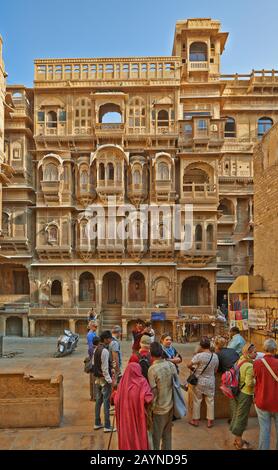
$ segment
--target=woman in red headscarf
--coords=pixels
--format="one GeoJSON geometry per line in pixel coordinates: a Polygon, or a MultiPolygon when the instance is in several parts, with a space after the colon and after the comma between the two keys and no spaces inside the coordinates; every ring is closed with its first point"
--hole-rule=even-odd
{"type": "Polygon", "coordinates": [[[117,426],[118,436],[118,446],[119,450],[149,450],[149,445],[147,431],[147,417],[146,406],[152,402],[153,396],[149,383],[144,377],[142,373],[140,364],[136,363],[129,363],[120,381],[115,398],[115,406],[117,426]]]}

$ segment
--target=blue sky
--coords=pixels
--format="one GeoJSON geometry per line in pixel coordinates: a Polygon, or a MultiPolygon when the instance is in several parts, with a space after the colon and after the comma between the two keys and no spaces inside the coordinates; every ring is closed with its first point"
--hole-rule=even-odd
{"type": "Polygon", "coordinates": [[[253,69],[278,69],[278,0],[231,0],[199,0],[194,2],[190,0],[50,0],[5,0],[1,2],[0,17],[0,29],[4,42],[4,59],[8,76],[8,83],[22,84],[32,87],[33,75],[33,62],[34,58],[57,57],[110,57],[171,55],[176,20],[194,17],[209,17],[222,21],[222,30],[230,33],[222,59],[222,73],[247,73],[253,69]]]}

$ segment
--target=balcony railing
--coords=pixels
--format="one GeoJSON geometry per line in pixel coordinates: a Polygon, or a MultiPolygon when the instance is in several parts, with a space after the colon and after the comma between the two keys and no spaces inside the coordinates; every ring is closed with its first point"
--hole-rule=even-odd
{"type": "Polygon", "coordinates": [[[183,189],[184,197],[192,197],[193,199],[200,198],[204,198],[216,197],[217,195],[217,188],[215,184],[211,185],[207,183],[200,184],[198,183],[191,183],[187,184],[183,184],[183,189]]]}
{"type": "Polygon", "coordinates": [[[42,122],[37,124],[37,135],[62,136],[66,135],[66,123],[58,123],[57,121],[51,122],[46,123],[42,123],[42,122]]]}
{"type": "Polygon", "coordinates": [[[171,190],[172,182],[171,180],[155,180],[156,190],[161,191],[161,190],[165,191],[169,191],[171,190]]]}
{"type": "Polygon", "coordinates": [[[116,132],[124,132],[125,128],[125,124],[123,123],[96,123],[95,128],[96,133],[101,132],[111,133],[116,132]]]}
{"type": "Polygon", "coordinates": [[[209,66],[207,61],[193,61],[189,62],[189,70],[192,71],[204,70],[208,70],[209,66]]]}
{"type": "Polygon", "coordinates": [[[122,180],[112,180],[110,179],[100,180],[101,179],[97,180],[97,185],[96,190],[99,191],[112,192],[110,193],[121,192],[124,190],[124,184],[122,180]]]}
{"type": "Polygon", "coordinates": [[[57,82],[62,81],[76,80],[80,81],[131,80],[153,80],[157,79],[162,80],[180,79],[180,70],[181,58],[172,56],[171,57],[139,58],[134,58],[76,59],[73,61],[70,59],[45,59],[47,60],[40,59],[35,61],[35,81],[43,82],[46,81],[53,81],[57,82]]]}
{"type": "Polygon", "coordinates": [[[74,134],[77,135],[91,135],[92,131],[92,128],[90,127],[75,127],[74,130],[74,134]]]}

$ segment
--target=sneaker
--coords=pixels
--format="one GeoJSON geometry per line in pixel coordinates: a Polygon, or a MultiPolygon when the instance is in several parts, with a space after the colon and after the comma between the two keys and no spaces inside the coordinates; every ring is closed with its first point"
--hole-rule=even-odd
{"type": "Polygon", "coordinates": [[[94,430],[97,430],[105,428],[104,427],[104,425],[100,424],[102,425],[94,425],[94,430]]]}
{"type": "Polygon", "coordinates": [[[104,432],[106,433],[111,432],[115,432],[118,430],[115,428],[109,427],[111,428],[104,428],[104,432]]]}

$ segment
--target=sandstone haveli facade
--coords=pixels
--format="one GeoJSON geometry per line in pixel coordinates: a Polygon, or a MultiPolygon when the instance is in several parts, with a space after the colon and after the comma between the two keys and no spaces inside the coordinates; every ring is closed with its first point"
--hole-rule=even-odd
{"type": "MultiPolygon", "coordinates": [[[[228,34],[221,31],[221,22],[207,18],[177,21],[172,55],[167,57],[148,57],[85,59],[35,59],[34,87],[30,89],[20,85],[7,86],[5,97],[6,105],[4,148],[1,155],[6,169],[13,168],[14,175],[3,189],[0,283],[0,330],[1,334],[40,335],[58,335],[65,326],[85,334],[88,308],[94,305],[101,315],[103,328],[121,323],[126,336],[136,317],[150,318],[153,311],[163,311],[167,320],[154,326],[174,332],[181,316],[191,323],[203,320],[205,332],[209,332],[211,319],[228,288],[236,278],[253,272],[253,147],[278,119],[278,71],[253,71],[246,75],[221,75],[220,64],[228,34]],[[185,250],[176,249],[172,226],[166,238],[163,226],[163,211],[157,215],[157,235],[143,239],[137,219],[131,223],[138,237],[124,239],[108,229],[97,231],[107,225],[108,201],[112,196],[116,212],[123,203],[137,207],[141,204],[165,206],[172,209],[177,205],[193,204],[192,247],[185,250]],[[88,208],[98,204],[106,209],[95,225],[96,238],[88,236],[88,208]]],[[[186,218],[182,213],[180,231],[186,233],[186,218]]],[[[116,219],[119,224],[124,218],[125,214],[117,212],[116,219]]]]}

